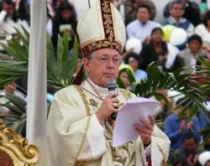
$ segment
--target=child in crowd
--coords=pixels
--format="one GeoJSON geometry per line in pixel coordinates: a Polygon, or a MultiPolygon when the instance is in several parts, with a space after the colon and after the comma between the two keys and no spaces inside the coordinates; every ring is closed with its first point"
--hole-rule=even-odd
{"type": "Polygon", "coordinates": [[[188,43],[188,48],[184,49],[182,52],[181,51],[179,55],[184,61],[184,63],[186,67],[191,67],[196,66],[197,62],[197,58],[205,56],[207,56],[207,54],[208,54],[206,50],[202,49],[203,42],[200,36],[196,35],[193,35],[189,38],[188,43]]]}
{"type": "Polygon", "coordinates": [[[141,64],[141,58],[138,54],[134,53],[129,53],[125,60],[125,64],[126,64],[130,65],[133,70],[135,79],[137,80],[135,81],[139,81],[143,79],[147,79],[147,73],[143,70],[139,69],[141,64]]]}

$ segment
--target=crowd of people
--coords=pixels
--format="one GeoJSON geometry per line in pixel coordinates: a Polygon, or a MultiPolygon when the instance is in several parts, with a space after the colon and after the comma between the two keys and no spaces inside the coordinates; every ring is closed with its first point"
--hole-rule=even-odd
{"type": "MultiPolygon", "coordinates": [[[[123,60],[119,69],[119,73],[118,77],[122,80],[125,86],[129,89],[130,85],[127,72],[129,71],[134,77],[137,82],[147,78],[147,67],[152,62],[162,67],[165,72],[169,72],[181,67],[194,67],[200,64],[197,58],[202,57],[208,61],[210,57],[210,10],[206,1],[192,0],[165,0],[161,1],[153,0],[113,0],[113,3],[120,12],[126,25],[127,39],[127,43],[131,40],[135,40],[132,46],[124,49],[123,60]],[[179,42],[179,36],[177,36],[178,44],[170,41],[174,29],[181,29],[186,33],[186,37],[183,41],[179,42]],[[166,27],[170,27],[170,32],[165,30],[166,27]]],[[[181,104],[184,107],[187,103],[183,102],[182,98],[172,102],[173,106],[170,108],[162,103],[160,114],[167,112],[161,120],[164,122],[162,129],[169,138],[171,142],[171,150],[169,158],[171,165],[176,166],[210,166],[210,139],[201,147],[200,143],[207,138],[208,133],[199,133],[200,130],[209,126],[210,122],[209,117],[200,111],[190,121],[186,121],[189,114],[190,105],[182,117],[177,117],[182,108],[175,110],[175,105],[181,104]]],[[[77,11],[72,0],[53,0],[48,2],[47,11],[46,30],[48,34],[52,39],[52,42],[55,49],[57,48],[58,35],[68,34],[69,48],[69,58],[71,58],[71,51],[73,47],[74,37],[78,35],[77,28],[78,22],[77,11]]],[[[0,33],[6,33],[19,40],[14,27],[20,28],[20,24],[30,33],[30,1],[22,0],[18,1],[6,0],[2,0],[0,8],[0,33]]],[[[10,93],[19,93],[18,88],[13,84],[6,86],[2,92],[6,91],[10,93]],[[8,90],[11,85],[13,90],[8,90]]],[[[164,91],[164,95],[168,98],[170,97],[170,92],[164,91]]],[[[0,112],[8,113],[9,111],[2,107],[0,112]]],[[[0,48],[1,53],[5,53],[4,48],[0,48]]],[[[0,42],[6,43],[6,39],[0,42]]],[[[80,57],[78,64],[82,62],[80,57]]],[[[24,99],[24,94],[20,96],[24,99]]],[[[2,100],[1,103],[8,102],[2,100]]]]}

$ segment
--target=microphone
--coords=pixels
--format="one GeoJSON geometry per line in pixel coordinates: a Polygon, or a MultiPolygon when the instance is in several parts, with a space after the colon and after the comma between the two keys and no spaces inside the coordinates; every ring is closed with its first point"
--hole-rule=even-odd
{"type": "MultiPolygon", "coordinates": [[[[115,90],[117,87],[116,80],[112,79],[111,79],[107,81],[107,87],[109,92],[114,91],[115,91],[115,90]]],[[[117,113],[112,113],[111,115],[111,119],[114,120],[116,120],[117,116],[117,113]]]]}

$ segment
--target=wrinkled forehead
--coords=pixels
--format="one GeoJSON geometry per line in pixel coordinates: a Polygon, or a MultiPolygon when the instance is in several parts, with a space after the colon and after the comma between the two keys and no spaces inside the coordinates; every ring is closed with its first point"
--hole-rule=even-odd
{"type": "Polygon", "coordinates": [[[117,50],[110,48],[105,48],[103,49],[97,50],[94,52],[95,56],[109,56],[110,57],[121,56],[121,55],[117,50]]]}

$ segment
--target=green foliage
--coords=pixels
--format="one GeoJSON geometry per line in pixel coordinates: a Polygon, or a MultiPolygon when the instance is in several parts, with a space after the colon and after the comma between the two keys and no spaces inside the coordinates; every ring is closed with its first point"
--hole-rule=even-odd
{"type": "Polygon", "coordinates": [[[71,59],[69,59],[68,40],[66,34],[63,38],[63,40],[59,35],[58,41],[57,54],[57,58],[50,38],[48,36],[47,49],[47,75],[48,83],[55,87],[58,90],[68,86],[72,84],[74,77],[73,73],[74,74],[76,66],[78,55],[78,48],[79,50],[78,41],[76,37],[74,41],[74,46],[72,55],[71,59]]]}
{"type": "Polygon", "coordinates": [[[7,45],[0,43],[1,47],[9,54],[7,55],[0,55],[3,60],[4,61],[0,61],[0,88],[2,88],[6,85],[19,79],[27,75],[28,57],[28,49],[29,51],[28,44],[25,43],[29,43],[29,39],[27,36],[29,35],[27,31],[23,28],[23,33],[17,30],[17,33],[20,37],[21,42],[19,42],[14,39],[9,40],[7,45]],[[23,44],[19,44],[22,42],[23,42],[23,44]]]}
{"type": "MultiPolygon", "coordinates": [[[[68,36],[65,35],[63,38],[59,36],[58,39],[57,52],[55,52],[51,39],[48,35],[47,37],[47,41],[46,45],[47,49],[47,82],[57,90],[61,89],[68,86],[72,84],[78,56],[79,47],[77,38],[75,36],[73,52],[71,59],[69,59],[68,36]]],[[[4,49],[8,54],[1,54],[2,61],[0,61],[0,88],[2,88],[6,85],[15,81],[21,78],[27,77],[28,71],[28,59],[30,35],[22,26],[24,32],[20,32],[17,28],[16,30],[18,35],[20,39],[20,43],[14,39],[8,40],[8,45],[0,44],[4,49]]],[[[4,115],[0,114],[0,118],[4,118],[3,119],[7,126],[13,128],[17,133],[21,132],[26,123],[26,103],[21,99],[15,96],[10,94],[6,94],[5,96],[0,96],[1,97],[6,97],[9,101],[8,103],[0,105],[6,107],[10,110],[10,115],[4,115]]]]}
{"type": "MultiPolygon", "coordinates": [[[[160,100],[164,100],[169,106],[169,102],[165,96],[158,92],[161,90],[171,90],[179,92],[185,96],[183,102],[188,100],[188,103],[183,110],[180,115],[184,113],[184,111],[189,105],[193,103],[194,105],[191,109],[190,116],[189,114],[188,121],[197,113],[197,111],[200,109],[206,113],[208,112],[206,107],[204,104],[209,94],[207,91],[210,92],[209,90],[210,86],[209,87],[209,82],[201,82],[197,81],[193,75],[191,73],[191,68],[181,68],[173,72],[164,72],[161,67],[156,65],[153,63],[148,66],[147,72],[148,74],[148,79],[144,80],[142,80],[139,82],[132,82],[132,84],[131,91],[138,96],[145,97],[155,96],[157,100],[162,101],[160,100]],[[201,88],[205,85],[205,89],[201,88]]],[[[202,69],[196,70],[199,72],[194,74],[196,74],[205,72],[209,73],[210,69],[202,69]]],[[[118,80],[118,84],[120,88],[125,88],[121,80],[118,80]]],[[[203,78],[202,77],[198,75],[195,77],[201,78],[203,78]]],[[[210,66],[210,62],[205,64],[210,66]]],[[[179,107],[180,105],[176,106],[179,107]]]]}
{"type": "MultiPolygon", "coordinates": [[[[55,53],[51,39],[48,35],[47,38],[47,82],[58,90],[71,85],[74,77],[73,74],[74,74],[77,61],[79,47],[77,38],[75,36],[73,52],[71,59],[69,59],[68,36],[64,35],[63,39],[59,36],[58,38],[57,53],[55,53]]],[[[0,62],[0,88],[3,88],[4,86],[21,78],[27,76],[28,72],[28,62],[29,44],[30,36],[28,32],[23,28],[23,33],[16,29],[17,33],[20,38],[20,43],[14,39],[9,40],[7,45],[0,43],[0,44],[8,54],[10,56],[2,55],[1,56],[4,60],[0,62]]]]}
{"type": "Polygon", "coordinates": [[[5,95],[1,95],[0,98],[5,98],[9,101],[8,102],[4,104],[0,104],[1,107],[5,107],[9,109],[10,111],[10,113],[8,114],[0,114],[0,118],[2,118],[7,127],[9,127],[13,129],[19,134],[20,134],[23,128],[26,124],[26,102],[24,100],[17,96],[11,95],[13,94],[6,93],[5,95]]]}

